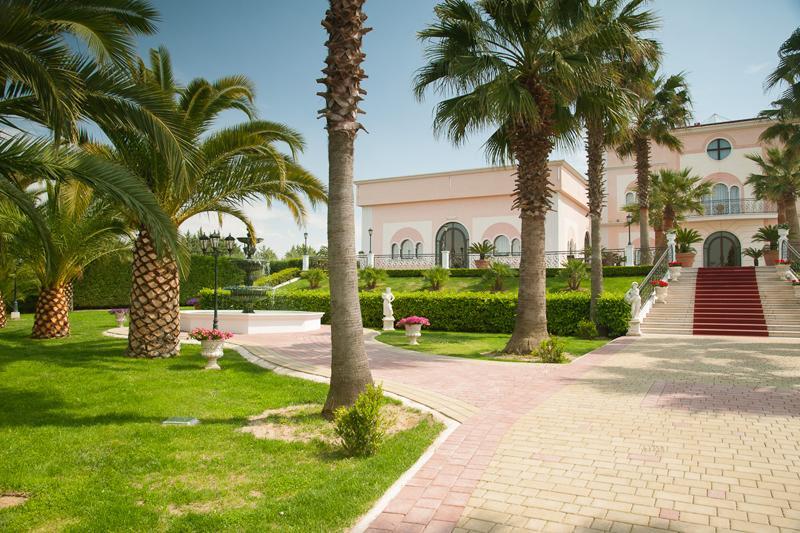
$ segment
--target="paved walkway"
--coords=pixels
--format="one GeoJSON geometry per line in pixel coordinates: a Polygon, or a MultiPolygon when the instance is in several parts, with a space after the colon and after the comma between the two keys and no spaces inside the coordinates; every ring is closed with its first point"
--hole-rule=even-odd
{"type": "MultiPolygon", "coordinates": [[[[418,354],[369,341],[367,346],[374,378],[392,391],[439,410],[462,422],[372,523],[371,531],[505,531],[516,530],[575,531],[646,531],[657,529],[688,531],[800,531],[800,347],[791,339],[770,339],[648,336],[635,340],[623,337],[569,365],[536,365],[480,361],[418,354]]],[[[311,334],[238,336],[237,340],[258,356],[290,369],[327,376],[329,360],[329,330],[311,334]]]]}

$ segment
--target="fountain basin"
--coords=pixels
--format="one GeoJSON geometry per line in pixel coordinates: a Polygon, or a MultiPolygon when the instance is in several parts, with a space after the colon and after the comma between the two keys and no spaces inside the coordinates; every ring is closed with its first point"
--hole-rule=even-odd
{"type": "MultiPolygon", "coordinates": [[[[219,329],[231,332],[235,334],[282,333],[306,332],[320,330],[323,313],[319,312],[271,310],[256,311],[252,313],[230,310],[219,310],[218,315],[219,329]]],[[[180,312],[180,325],[181,331],[188,332],[196,328],[211,328],[213,321],[213,310],[185,310],[180,312]]]]}

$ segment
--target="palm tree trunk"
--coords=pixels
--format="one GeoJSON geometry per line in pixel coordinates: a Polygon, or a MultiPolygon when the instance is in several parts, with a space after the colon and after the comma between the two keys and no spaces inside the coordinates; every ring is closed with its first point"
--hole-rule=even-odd
{"type": "Polygon", "coordinates": [[[605,194],[603,180],[604,165],[603,154],[604,129],[601,123],[589,122],[587,126],[587,142],[586,140],[589,214],[591,227],[591,285],[590,308],[590,319],[596,323],[597,311],[597,303],[603,291],[603,280],[602,247],[600,231],[602,210],[605,194]]]}
{"type": "Polygon", "coordinates": [[[175,356],[180,350],[178,338],[180,329],[179,312],[179,298],[180,284],[178,266],[173,258],[159,256],[148,230],[141,228],[135,242],[132,269],[132,279],[128,344],[127,354],[131,357],[152,358],[163,358],[175,356]]]}
{"type": "Polygon", "coordinates": [[[800,220],[798,220],[797,201],[796,197],[787,197],[785,200],[785,212],[786,222],[789,226],[789,240],[794,244],[800,243],[800,220]]]}
{"type": "Polygon", "coordinates": [[[332,418],[336,408],[353,405],[359,394],[373,382],[364,345],[356,263],[353,185],[353,162],[355,136],[361,125],[357,122],[358,104],[365,92],[360,88],[360,82],[365,76],[361,64],[365,56],[361,48],[362,36],[370,30],[363,26],[366,16],[361,9],[365,0],[330,0],[330,7],[322,24],[328,32],[326,67],[323,72],[326,76],[320,82],[326,84],[326,106],[322,113],[326,118],[328,133],[329,185],[328,220],[328,260],[331,300],[331,339],[332,353],[330,387],[322,414],[327,418],[332,418]]]}
{"type": "Polygon", "coordinates": [[[650,174],[650,149],[648,139],[639,137],[635,141],[635,150],[637,181],[637,193],[639,208],[640,250],[641,255],[640,264],[649,264],[651,260],[650,256],[649,235],[649,198],[650,186],[649,182],[650,174]]]}
{"type": "Polygon", "coordinates": [[[70,283],[65,284],[65,292],[68,302],[68,308],[70,312],[74,311],[74,287],[73,282],[68,282],[70,283]]]}
{"type": "Polygon", "coordinates": [[[0,292],[0,328],[5,327],[7,322],[7,315],[6,304],[2,292],[0,292]]]}
{"type": "Polygon", "coordinates": [[[69,303],[64,284],[42,289],[36,302],[32,337],[36,339],[45,339],[63,337],[70,335],[69,312],[69,303]]]}

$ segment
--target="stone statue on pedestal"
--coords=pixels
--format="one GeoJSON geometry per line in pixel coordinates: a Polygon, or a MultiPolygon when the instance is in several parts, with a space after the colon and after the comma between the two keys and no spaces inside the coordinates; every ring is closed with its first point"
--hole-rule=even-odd
{"type": "Polygon", "coordinates": [[[625,301],[631,305],[631,319],[629,325],[628,335],[633,336],[639,336],[641,335],[639,314],[641,310],[641,297],[639,293],[639,287],[637,282],[633,282],[631,288],[626,293],[624,297],[625,301]]]}
{"type": "Polygon", "coordinates": [[[395,297],[392,293],[390,287],[386,287],[385,291],[381,296],[383,303],[383,331],[393,331],[395,320],[393,314],[393,308],[392,303],[395,299],[395,297]]]}

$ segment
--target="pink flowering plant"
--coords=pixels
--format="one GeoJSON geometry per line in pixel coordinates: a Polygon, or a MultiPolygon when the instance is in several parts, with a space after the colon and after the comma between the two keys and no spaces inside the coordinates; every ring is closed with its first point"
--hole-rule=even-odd
{"type": "Polygon", "coordinates": [[[776,265],[786,265],[790,264],[790,261],[783,259],[779,259],[775,260],[775,262],[776,265]]]}
{"type": "Polygon", "coordinates": [[[426,317],[414,316],[410,316],[402,319],[397,322],[397,327],[402,327],[408,325],[415,325],[430,326],[430,321],[426,317]]]}
{"type": "Polygon", "coordinates": [[[233,337],[233,333],[217,329],[199,328],[195,328],[190,332],[189,337],[197,341],[218,340],[226,340],[233,337]]]}
{"type": "Polygon", "coordinates": [[[668,266],[671,267],[681,267],[682,265],[682,263],[678,261],[671,261],[668,266]]]}
{"type": "Polygon", "coordinates": [[[652,282],[651,280],[651,285],[655,287],[666,287],[670,284],[666,281],[664,280],[653,280],[652,282]]]}

